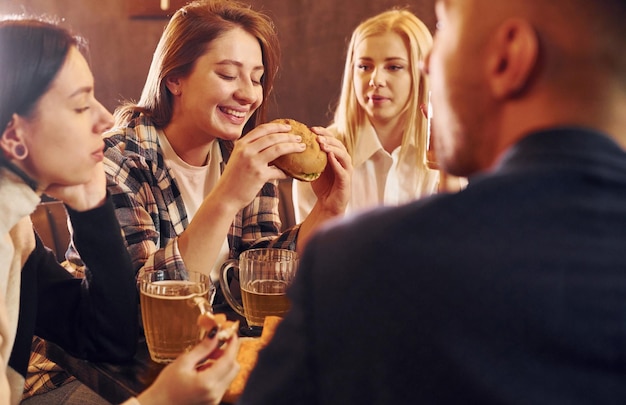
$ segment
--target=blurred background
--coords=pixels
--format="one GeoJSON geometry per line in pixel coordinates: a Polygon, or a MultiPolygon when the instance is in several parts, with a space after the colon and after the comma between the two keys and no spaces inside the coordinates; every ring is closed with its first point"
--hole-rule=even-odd
{"type": "MultiPolygon", "coordinates": [[[[282,55],[281,64],[272,99],[268,100],[270,104],[268,119],[283,117],[293,118],[312,126],[317,125],[326,126],[332,118],[331,112],[339,95],[346,49],[353,29],[363,20],[377,13],[393,7],[409,8],[433,31],[435,25],[434,0],[247,0],[254,9],[262,11],[273,19],[280,39],[282,55]]],[[[123,100],[138,100],[146,77],[152,55],[169,15],[188,1],[182,0],[0,0],[0,14],[23,14],[47,15],[61,19],[64,25],[84,36],[90,44],[91,63],[96,82],[96,96],[111,112],[123,100]]]]}

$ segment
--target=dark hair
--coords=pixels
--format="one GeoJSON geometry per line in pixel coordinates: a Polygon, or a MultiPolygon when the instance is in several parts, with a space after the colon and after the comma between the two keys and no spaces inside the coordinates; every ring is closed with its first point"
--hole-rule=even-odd
{"type": "MultiPolygon", "coordinates": [[[[205,54],[210,43],[224,33],[238,27],[249,33],[257,39],[261,47],[264,74],[261,80],[264,100],[267,100],[272,89],[279,62],[279,48],[277,35],[270,19],[260,12],[252,10],[250,6],[236,1],[223,0],[193,1],[176,11],[167,25],[156,48],[139,103],[127,103],[116,110],[116,126],[122,126],[128,123],[137,112],[146,114],[157,127],[164,127],[170,122],[172,114],[172,97],[166,85],[166,78],[171,75],[185,77],[190,74],[198,58],[205,54]]],[[[244,133],[261,123],[265,120],[266,103],[264,102],[254,113],[244,128],[244,133]]]]}
{"type": "Polygon", "coordinates": [[[65,62],[69,50],[73,45],[81,49],[84,43],[81,39],[50,20],[46,20],[42,18],[31,18],[16,16],[11,16],[0,19],[0,82],[0,134],[4,129],[14,113],[27,117],[32,111],[40,97],[45,93],[65,62]]]}

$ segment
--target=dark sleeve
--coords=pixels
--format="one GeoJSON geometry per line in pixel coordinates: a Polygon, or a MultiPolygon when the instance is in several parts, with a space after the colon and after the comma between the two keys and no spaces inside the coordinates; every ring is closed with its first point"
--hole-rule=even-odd
{"type": "MultiPolygon", "coordinates": [[[[33,337],[37,315],[38,298],[37,291],[37,279],[38,269],[44,267],[49,268],[49,273],[57,275],[60,280],[73,278],[68,272],[59,265],[53,252],[45,247],[36,232],[35,234],[36,244],[35,248],[24,265],[21,272],[20,297],[20,302],[18,322],[16,336],[9,362],[11,367],[25,377],[27,372],[31,348],[32,337],[33,337]]],[[[73,281],[80,283],[80,280],[73,281]]]]}
{"type": "Polygon", "coordinates": [[[87,268],[84,279],[73,278],[61,265],[51,262],[49,257],[38,264],[37,295],[38,296],[36,334],[43,338],[59,344],[63,349],[76,356],[96,361],[117,362],[127,360],[135,354],[138,337],[138,301],[134,273],[128,252],[124,243],[111,201],[109,197],[103,206],[84,212],[78,212],[68,209],[73,231],[73,241],[87,268]]]}

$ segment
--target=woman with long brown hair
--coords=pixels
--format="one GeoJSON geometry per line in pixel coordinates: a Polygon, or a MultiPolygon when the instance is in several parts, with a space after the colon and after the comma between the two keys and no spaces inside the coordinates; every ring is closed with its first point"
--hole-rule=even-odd
{"type": "Polygon", "coordinates": [[[278,39],[272,23],[267,17],[244,4],[233,1],[194,1],[174,13],[157,46],[140,101],[122,106],[116,112],[116,128],[106,135],[105,165],[118,219],[122,227],[136,271],[146,271],[157,268],[182,271],[191,270],[210,274],[215,282],[219,265],[228,258],[236,258],[242,250],[269,246],[300,250],[314,230],[325,221],[343,213],[348,198],[351,167],[350,158],[344,146],[335,138],[322,136],[318,138],[329,159],[326,171],[312,184],[319,200],[310,215],[301,223],[281,234],[276,180],[286,178],[285,174],[271,163],[279,156],[304,150],[304,146],[299,136],[290,133],[290,126],[276,123],[265,123],[265,103],[272,89],[279,62],[278,39]]]}

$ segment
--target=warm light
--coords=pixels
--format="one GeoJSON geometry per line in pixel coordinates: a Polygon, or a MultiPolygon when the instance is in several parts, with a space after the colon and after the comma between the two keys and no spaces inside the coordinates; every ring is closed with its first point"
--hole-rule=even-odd
{"type": "Polygon", "coordinates": [[[430,149],[431,135],[431,122],[433,114],[433,111],[431,101],[431,91],[428,92],[427,111],[427,150],[430,149]]]}
{"type": "Polygon", "coordinates": [[[168,10],[170,5],[170,1],[168,0],[160,0],[160,8],[163,10],[168,10]]]}

